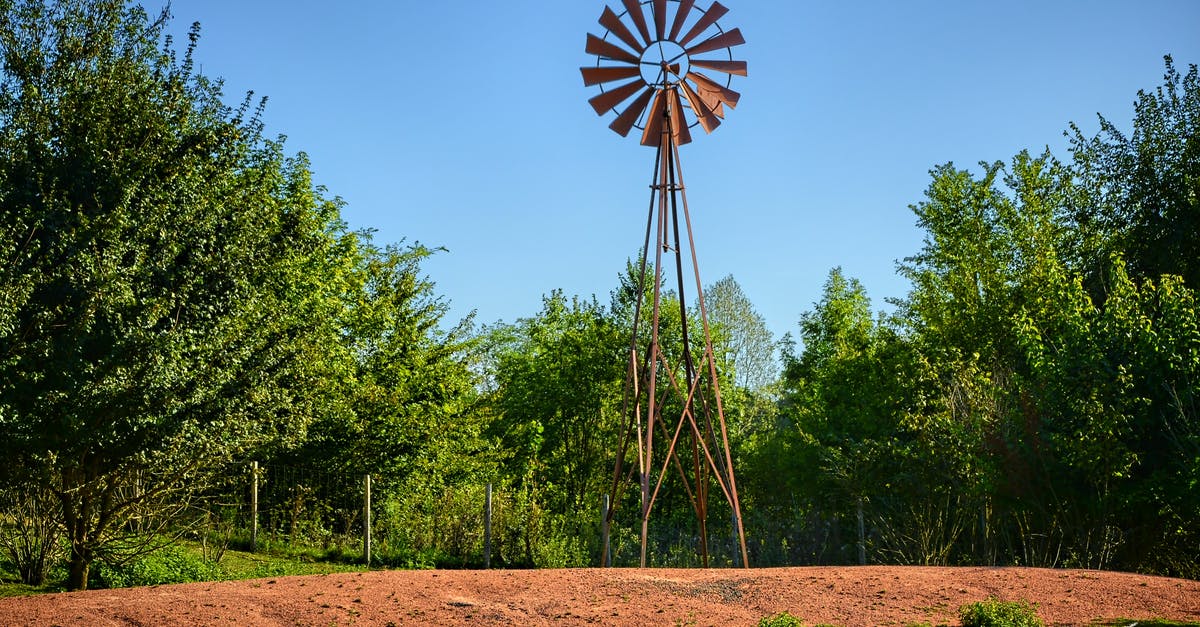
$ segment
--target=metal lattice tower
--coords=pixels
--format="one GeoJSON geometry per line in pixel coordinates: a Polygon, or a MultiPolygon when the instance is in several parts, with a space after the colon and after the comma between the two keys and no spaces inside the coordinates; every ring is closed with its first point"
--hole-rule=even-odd
{"type": "Polygon", "coordinates": [[[580,69],[586,86],[599,86],[601,92],[589,100],[598,115],[616,114],[610,128],[624,137],[639,128],[642,145],[656,148],[648,219],[640,263],[638,294],[630,342],[624,398],[626,423],[618,444],[612,491],[614,505],[604,513],[602,565],[609,565],[609,531],[624,487],[634,483],[634,471],[641,491],[641,567],[646,567],[650,518],[666,477],[675,471],[696,515],[699,527],[699,551],[704,567],[709,566],[708,541],[709,491],[715,487],[730,507],[740,564],[749,565],[733,463],[678,147],[692,142],[691,129],[697,126],[710,133],[721,124],[727,109],[735,109],[741,95],[729,88],[734,76],[747,76],[747,63],[733,59],[731,48],[746,43],[739,29],[725,30],[718,23],[729,11],[716,1],[706,11],[696,6],[695,0],[622,0],[622,14],[606,6],[598,23],[606,29],[603,37],[588,33],[586,52],[597,57],[596,65],[580,69]],[[663,334],[664,290],[675,290],[681,323],[676,333],[663,334]],[[688,294],[693,294],[698,307],[700,329],[690,328],[688,294]],[[632,445],[636,446],[636,463],[626,463],[632,445]],[[705,71],[723,74],[722,81],[710,77],[705,71]],[[649,303],[641,296],[653,292],[649,303]]]}

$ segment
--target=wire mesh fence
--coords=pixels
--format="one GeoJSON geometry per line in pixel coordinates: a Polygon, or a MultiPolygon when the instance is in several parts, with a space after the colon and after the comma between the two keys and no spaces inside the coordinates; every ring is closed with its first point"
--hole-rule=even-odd
{"type": "Polygon", "coordinates": [[[485,551],[487,485],[455,486],[432,493],[417,486],[393,482],[379,477],[282,464],[260,464],[252,462],[234,470],[232,478],[204,501],[202,541],[231,543],[253,550],[281,550],[311,553],[314,557],[369,562],[376,565],[414,567],[485,565],[489,556],[498,556],[499,563],[506,563],[503,556],[513,553],[513,534],[504,532],[511,524],[513,502],[508,494],[497,493],[492,509],[492,529],[497,532],[489,551],[485,551]]]}
{"type": "Polygon", "coordinates": [[[346,538],[361,535],[364,506],[363,480],[346,474],[334,473],[296,466],[254,464],[249,471],[250,495],[247,512],[249,527],[253,528],[256,520],[258,529],[254,540],[267,539],[274,542],[282,541],[294,544],[314,544],[327,548],[338,537],[346,538]]]}
{"type": "MultiPolygon", "coordinates": [[[[581,511],[551,512],[532,489],[474,482],[434,488],[420,481],[397,482],[378,477],[289,465],[248,463],[236,469],[222,494],[210,497],[202,540],[260,550],[310,554],[313,558],[361,562],[379,566],[412,568],[433,567],[466,568],[578,567],[600,565],[602,504],[581,511]]],[[[652,528],[650,539],[653,565],[683,567],[699,565],[698,531],[685,521],[662,520],[652,528]]],[[[611,564],[625,566],[637,564],[640,545],[634,523],[611,528],[611,564]]],[[[709,532],[709,550],[717,565],[734,565],[735,538],[714,524],[709,532]]]]}

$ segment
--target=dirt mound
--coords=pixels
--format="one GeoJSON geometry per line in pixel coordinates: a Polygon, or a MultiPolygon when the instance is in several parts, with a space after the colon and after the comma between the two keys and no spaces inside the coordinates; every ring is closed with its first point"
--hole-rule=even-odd
{"type": "Polygon", "coordinates": [[[0,600],[0,624],[7,625],[380,625],[541,625],[545,624],[650,625],[755,625],[760,618],[785,610],[808,623],[847,625],[957,624],[957,607],[990,597],[1034,602],[1047,624],[1084,625],[1100,620],[1159,618],[1200,622],[1200,582],[1108,572],[1012,568],[816,567],[744,570],[671,570],[599,569],[526,571],[387,571],[56,594],[0,600]]]}

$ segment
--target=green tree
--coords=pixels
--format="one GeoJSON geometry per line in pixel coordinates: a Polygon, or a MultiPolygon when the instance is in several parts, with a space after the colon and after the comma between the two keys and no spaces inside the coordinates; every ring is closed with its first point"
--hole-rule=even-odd
{"type": "Polygon", "coordinates": [[[166,35],[167,14],[153,18],[119,0],[24,0],[4,4],[0,16],[0,254],[0,444],[5,474],[23,466],[42,468],[58,500],[70,550],[68,587],[85,588],[92,560],[120,550],[132,529],[130,521],[175,512],[226,463],[269,445],[299,440],[312,416],[321,413],[330,354],[337,351],[339,314],[348,249],[338,205],[313,185],[305,157],[286,158],[280,143],[264,139],[249,97],[236,110],[223,105],[219,85],[194,72],[192,52],[198,39],[198,25],[181,60],[166,35]]]}
{"type": "Polygon", "coordinates": [[[779,373],[776,358],[776,343],[762,315],[757,312],[737,281],[730,274],[705,289],[705,302],[712,329],[714,346],[718,361],[732,371],[727,375],[738,387],[749,390],[760,390],[776,381],[779,373]]]}
{"type": "Polygon", "coordinates": [[[913,337],[936,382],[925,404],[923,432],[940,434],[956,444],[960,467],[970,470],[969,490],[984,502],[972,504],[980,510],[975,532],[976,559],[990,561],[997,553],[996,519],[1017,520],[1018,533],[1006,541],[1023,555],[1025,562],[1041,564],[1057,559],[1053,548],[1063,537],[1062,521],[1044,516],[1029,521],[1023,505],[1048,501],[1051,493],[1032,493],[1029,485],[1049,486],[1030,477],[1048,478],[1047,468],[1032,459],[1031,432],[1037,432],[1042,416],[1031,403],[1025,386],[1027,374],[1013,321],[1023,305],[1047,287],[1037,279],[1049,267],[1059,267],[1063,238],[1059,217],[1062,208],[1078,198],[1069,169],[1046,153],[1036,158],[1022,151],[1007,167],[1002,163],[982,164],[983,174],[978,178],[949,164],[935,169],[925,200],[912,208],[927,233],[924,248],[901,266],[901,272],[913,281],[913,289],[900,308],[907,334],[913,337]],[[1006,483],[1011,489],[1013,511],[997,512],[995,503],[989,500],[1006,483]],[[1037,538],[1042,544],[1038,548],[1029,544],[1037,538]]]}
{"type": "Polygon", "coordinates": [[[1072,279],[1057,271],[1042,276],[1048,289],[1020,317],[1020,335],[1031,372],[1029,396],[1044,420],[1035,434],[1038,462],[1049,469],[1046,494],[1059,497],[1048,505],[1056,516],[1068,516],[1079,537],[1069,539],[1070,559],[1079,565],[1097,568],[1115,566],[1192,576],[1197,570],[1192,549],[1200,532],[1196,522],[1200,504],[1195,487],[1200,467],[1200,419],[1196,412],[1200,335],[1195,297],[1178,276],[1166,275],[1158,282],[1133,282],[1119,261],[1113,264],[1104,308],[1094,305],[1079,277],[1072,279]]]}
{"type": "MultiPolygon", "coordinates": [[[[558,290],[543,299],[543,307],[537,316],[495,329],[491,341],[499,347],[495,375],[496,384],[495,401],[499,417],[492,430],[510,456],[508,467],[517,488],[528,490],[545,510],[559,516],[558,528],[546,532],[581,541],[590,536],[596,517],[594,513],[611,480],[619,429],[623,426],[621,399],[627,339],[624,329],[597,300],[568,299],[558,290]]],[[[590,560],[590,552],[577,550],[573,561],[590,560]]],[[[537,562],[532,541],[527,542],[528,559],[537,562]]]]}
{"type": "Polygon", "coordinates": [[[1112,254],[1123,255],[1133,277],[1154,279],[1166,273],[1182,276],[1187,287],[1194,290],[1200,287],[1200,87],[1200,76],[1194,63],[1183,76],[1166,55],[1164,83],[1152,92],[1138,91],[1132,134],[1127,136],[1101,115],[1099,134],[1087,138],[1074,123],[1068,135],[1072,143],[1073,170],[1086,197],[1063,208],[1072,227],[1074,263],[1089,276],[1089,289],[1102,300],[1103,278],[1112,254]]]}
{"type": "Polygon", "coordinates": [[[791,509],[790,519],[807,519],[808,526],[830,530],[827,534],[799,543],[795,537],[792,543],[807,545],[801,558],[839,562],[850,559],[843,551],[841,519],[865,494],[873,461],[862,442],[882,434],[872,424],[872,417],[860,411],[874,400],[869,391],[853,388],[867,382],[866,366],[873,350],[875,327],[866,290],[856,279],[846,277],[838,267],[830,271],[820,299],[800,320],[801,353],[785,350],[779,431],[772,442],[756,438],[745,482],[752,500],[747,508],[791,509]],[[788,477],[786,495],[774,485],[777,476],[788,477]],[[789,452],[787,456],[777,460],[779,449],[789,452]],[[781,496],[792,502],[772,502],[781,496]]]}
{"type": "MultiPolygon", "coordinates": [[[[772,447],[771,438],[776,429],[778,398],[780,387],[780,372],[776,353],[780,346],[742,288],[732,276],[726,276],[705,289],[704,299],[720,381],[723,409],[736,469],[744,467],[758,472],[762,464],[770,465],[778,451],[769,452],[762,449],[772,447]]],[[[744,529],[749,528],[753,535],[755,528],[773,527],[770,517],[782,514],[771,506],[776,500],[768,497],[778,486],[763,486],[765,494],[753,494],[760,485],[743,477],[739,480],[744,529]],[[759,505],[765,506],[762,511],[753,511],[759,505]]],[[[781,562],[770,551],[758,550],[753,563],[762,565],[781,562]]],[[[719,500],[716,506],[723,517],[725,501],[719,500]]],[[[698,303],[692,313],[698,320],[700,313],[698,303]]]]}
{"type": "Polygon", "coordinates": [[[422,274],[421,263],[436,252],[420,245],[377,247],[362,235],[356,248],[357,261],[348,274],[352,277],[341,318],[343,372],[346,376],[336,384],[341,393],[340,411],[326,413],[311,428],[306,446],[290,454],[298,460],[317,459],[332,470],[355,475],[366,473],[393,480],[401,480],[419,468],[427,471],[437,467],[442,475],[454,473],[446,459],[432,465],[437,448],[455,441],[464,445],[470,438],[459,430],[468,414],[473,377],[468,367],[472,347],[468,338],[470,318],[448,329],[443,328],[448,305],[434,293],[435,284],[422,274]]]}
{"type": "Polygon", "coordinates": [[[868,552],[882,558],[924,563],[944,563],[946,546],[954,542],[953,525],[947,530],[942,508],[934,498],[946,496],[930,476],[960,476],[959,470],[949,463],[957,457],[916,461],[926,452],[922,435],[915,426],[919,395],[929,376],[915,348],[885,318],[874,319],[863,285],[834,268],[825,285],[821,301],[801,316],[802,353],[786,356],[785,389],[781,412],[793,426],[783,437],[793,439],[798,461],[796,487],[819,520],[828,521],[829,536],[819,541],[834,561],[867,559],[868,552]],[[842,534],[843,520],[855,531],[842,534]],[[868,527],[892,533],[873,532],[868,536],[868,527]]]}
{"type": "MultiPolygon", "coordinates": [[[[481,408],[475,388],[477,375],[470,370],[477,342],[470,338],[470,318],[451,325],[446,322],[447,304],[435,294],[435,284],[422,273],[421,264],[436,251],[420,245],[376,247],[365,233],[359,239],[349,274],[352,278],[338,322],[341,333],[340,352],[329,357],[341,364],[335,371],[341,376],[327,386],[331,408],[312,422],[303,445],[274,456],[273,463],[322,470],[335,479],[327,489],[327,498],[349,504],[360,498],[362,475],[371,474],[377,533],[388,538],[393,557],[408,551],[430,555],[443,550],[446,557],[465,561],[476,557],[466,543],[441,531],[436,517],[452,518],[444,503],[454,500],[459,491],[477,489],[493,478],[497,454],[483,433],[488,415],[481,408]]],[[[321,522],[338,531],[358,523],[352,508],[321,522]]]]}
{"type": "MultiPolygon", "coordinates": [[[[937,382],[921,432],[961,433],[974,453],[984,500],[978,536],[986,551],[1028,564],[1142,568],[1152,562],[1146,555],[1177,555],[1178,540],[1195,534],[1190,524],[1159,524],[1195,507],[1186,491],[1165,486],[1185,485],[1194,433],[1192,337],[1196,322],[1191,293],[1179,278],[1169,275],[1139,283],[1127,276],[1122,262],[1098,272],[1079,256],[1080,242],[1089,241],[1072,212],[1097,201],[1096,189],[1122,199],[1138,182],[1109,171],[1102,185],[1079,174],[1094,165],[1086,161],[1063,164],[1047,154],[1035,158],[1021,152],[1009,165],[991,164],[980,179],[948,166],[936,170],[926,201],[914,208],[928,234],[924,249],[901,268],[915,285],[903,309],[906,324],[933,368],[937,382]],[[1101,286],[1083,289],[1102,276],[1101,286]]],[[[1117,230],[1104,246],[1123,246],[1117,230]]],[[[1172,569],[1189,560],[1171,557],[1172,569]]]]}

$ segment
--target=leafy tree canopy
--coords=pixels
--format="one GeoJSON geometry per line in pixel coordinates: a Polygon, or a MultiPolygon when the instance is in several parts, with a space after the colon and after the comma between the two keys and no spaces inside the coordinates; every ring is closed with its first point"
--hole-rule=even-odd
{"type": "Polygon", "coordinates": [[[70,588],[85,587],[89,562],[105,551],[116,550],[124,521],[158,504],[176,504],[230,460],[266,446],[298,442],[311,418],[322,410],[329,358],[338,343],[337,319],[352,247],[339,216],[339,204],[313,185],[305,156],[286,157],[280,142],[263,138],[259,113],[248,96],[237,109],[224,105],[219,85],[194,71],[193,54],[200,32],[194,26],[184,55],[178,59],[166,31],[167,13],[156,16],[117,0],[24,0],[0,6],[0,282],[0,450],[6,476],[29,467],[59,495],[71,550],[70,588]]]}

